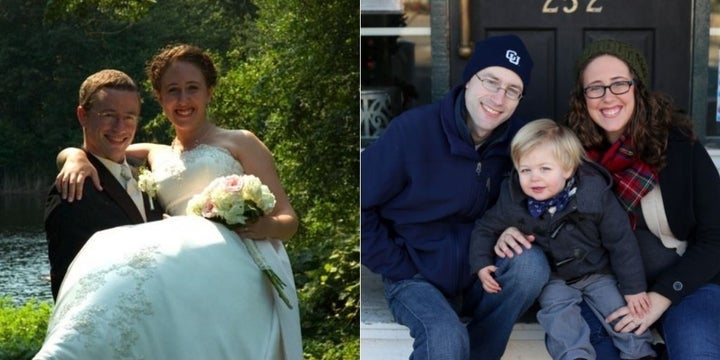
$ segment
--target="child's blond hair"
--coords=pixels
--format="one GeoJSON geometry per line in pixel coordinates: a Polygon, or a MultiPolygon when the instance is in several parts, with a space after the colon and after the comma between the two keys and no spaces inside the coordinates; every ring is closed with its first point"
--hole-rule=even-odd
{"type": "Polygon", "coordinates": [[[511,143],[511,157],[516,170],[521,158],[541,145],[550,145],[552,155],[565,170],[576,170],[585,157],[585,151],[577,136],[568,128],[553,121],[545,118],[532,121],[521,128],[514,137],[511,143]]]}

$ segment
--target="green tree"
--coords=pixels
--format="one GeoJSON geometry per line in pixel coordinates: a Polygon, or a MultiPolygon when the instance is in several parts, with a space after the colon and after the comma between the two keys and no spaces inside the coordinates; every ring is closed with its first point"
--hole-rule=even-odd
{"type": "MultiPolygon", "coordinates": [[[[0,66],[7,70],[0,91],[0,128],[8,141],[0,152],[0,183],[6,189],[29,181],[23,175],[31,179],[41,176],[49,181],[55,174],[54,157],[61,148],[81,145],[82,134],[75,115],[78,86],[90,74],[104,68],[114,68],[124,71],[139,82],[145,78],[144,67],[147,60],[162,47],[172,43],[185,42],[194,43],[224,54],[229,50],[233,38],[243,25],[242,19],[254,12],[254,6],[248,1],[196,0],[154,1],[97,0],[93,1],[57,0],[45,3],[19,0],[3,0],[0,12],[0,66]],[[15,174],[12,182],[8,180],[8,174],[15,174]]],[[[144,96],[143,117],[152,119],[161,111],[151,95],[147,92],[144,96]]],[[[167,132],[140,132],[135,140],[164,142],[168,140],[167,132]]]]}
{"type": "Polygon", "coordinates": [[[344,355],[328,352],[328,347],[339,342],[357,342],[359,314],[359,258],[358,147],[357,126],[359,122],[358,101],[359,77],[357,64],[359,44],[358,4],[345,1],[257,0],[258,16],[250,27],[237,38],[237,46],[228,55],[229,69],[222,79],[213,100],[213,114],[225,126],[250,129],[258,134],[273,151],[284,183],[301,218],[301,231],[291,243],[291,252],[302,301],[302,322],[307,355],[311,358],[357,358],[356,347],[350,347],[344,355]]]}

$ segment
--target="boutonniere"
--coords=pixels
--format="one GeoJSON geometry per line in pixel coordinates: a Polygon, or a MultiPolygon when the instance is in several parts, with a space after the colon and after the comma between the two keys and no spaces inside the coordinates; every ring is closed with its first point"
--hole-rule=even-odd
{"type": "Polygon", "coordinates": [[[154,178],[153,174],[150,170],[143,166],[139,168],[138,181],[138,186],[141,191],[146,193],[149,197],[150,209],[154,210],[153,198],[157,195],[158,185],[154,178]]]}

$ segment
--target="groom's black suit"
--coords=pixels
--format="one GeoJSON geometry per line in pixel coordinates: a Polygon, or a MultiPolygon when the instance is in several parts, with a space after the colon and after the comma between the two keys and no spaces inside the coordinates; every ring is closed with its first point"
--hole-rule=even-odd
{"type": "MultiPolygon", "coordinates": [[[[45,227],[48,244],[48,253],[50,262],[51,286],[52,294],[55,299],[68,267],[76,255],[87,241],[95,232],[118,226],[143,223],[143,218],[131,198],[123,187],[107,168],[96,158],[86,151],[87,157],[97,170],[104,191],[97,191],[89,177],[85,181],[82,200],[76,200],[70,203],[62,199],[60,194],[53,185],[49,192],[45,212],[45,227]]],[[[144,204],[148,221],[152,221],[162,219],[163,211],[156,200],[154,205],[155,209],[151,211],[147,195],[143,192],[144,204]]]]}

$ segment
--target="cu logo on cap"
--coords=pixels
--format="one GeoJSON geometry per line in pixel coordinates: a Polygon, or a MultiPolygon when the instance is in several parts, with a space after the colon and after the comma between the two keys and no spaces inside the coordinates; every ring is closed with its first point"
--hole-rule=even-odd
{"type": "Polygon", "coordinates": [[[518,65],[520,60],[520,56],[513,50],[507,50],[506,53],[505,57],[507,58],[509,62],[515,65],[518,65]]]}

